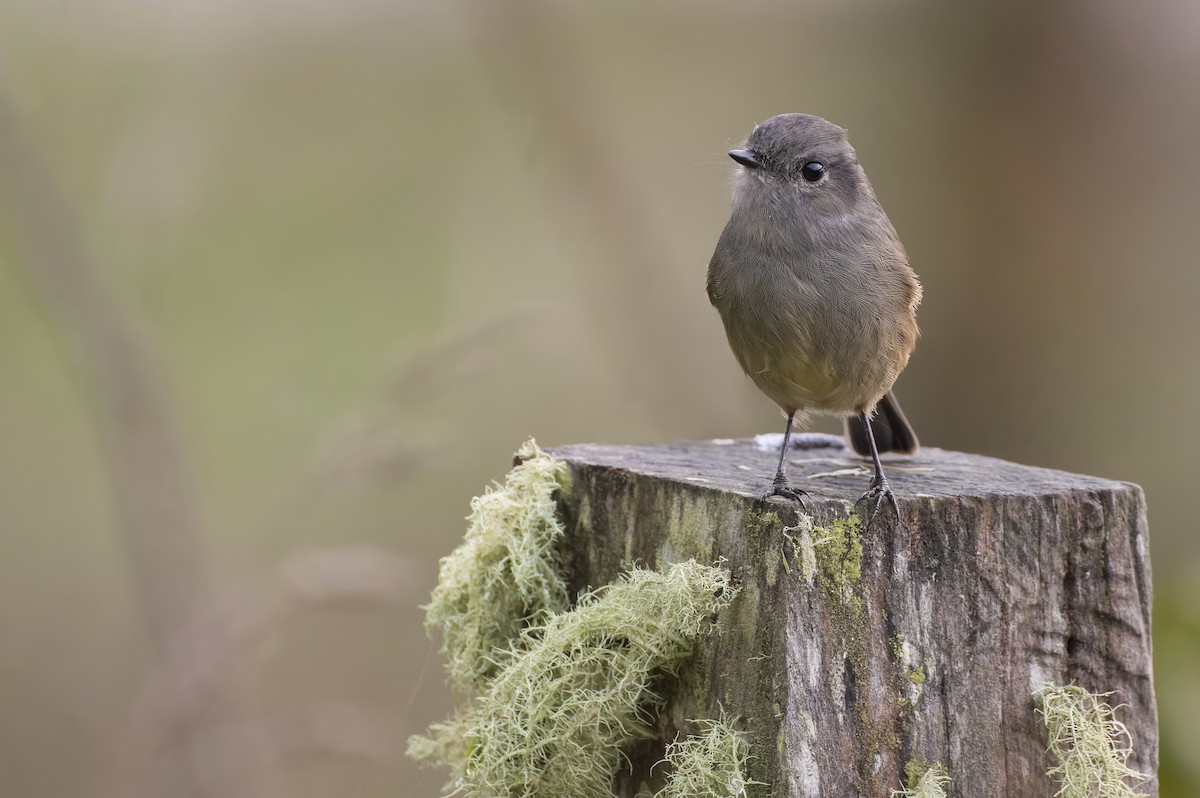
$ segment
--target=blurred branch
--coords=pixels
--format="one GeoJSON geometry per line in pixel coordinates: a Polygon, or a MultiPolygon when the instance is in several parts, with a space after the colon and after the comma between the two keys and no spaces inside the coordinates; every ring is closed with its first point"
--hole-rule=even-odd
{"type": "Polygon", "coordinates": [[[262,582],[249,582],[239,588],[226,591],[178,632],[177,643],[146,693],[149,710],[168,727],[183,727],[206,712],[213,692],[219,692],[225,674],[233,670],[234,661],[257,666],[272,649],[288,616],[319,606],[397,607],[417,600],[410,586],[421,583],[416,566],[379,548],[365,545],[299,553],[287,559],[275,577],[262,582]]]}
{"type": "Polygon", "coordinates": [[[456,388],[468,380],[499,369],[502,363],[496,351],[498,343],[515,333],[527,331],[535,320],[544,319],[552,310],[547,308],[528,305],[510,309],[506,312],[453,331],[433,342],[415,356],[393,365],[388,374],[387,397],[397,404],[456,388]]]}
{"type": "Polygon", "coordinates": [[[331,434],[315,455],[310,477],[302,484],[302,496],[312,496],[312,483],[318,478],[333,478],[339,482],[365,476],[384,475],[392,486],[449,449],[444,439],[421,443],[397,440],[391,429],[401,409],[410,409],[415,402],[443,395],[471,380],[477,380],[490,371],[499,370],[504,362],[499,345],[514,331],[528,326],[537,316],[534,309],[526,307],[496,316],[458,330],[428,345],[414,356],[394,363],[385,370],[382,384],[375,392],[375,397],[347,414],[335,425],[331,434]]]}
{"type": "MultiPolygon", "coordinates": [[[[224,592],[178,634],[175,648],[143,695],[140,711],[149,713],[156,725],[171,729],[192,728],[211,711],[213,694],[220,692],[232,673],[249,673],[252,678],[275,649],[288,619],[318,607],[389,608],[408,606],[418,600],[414,586],[422,583],[417,565],[369,544],[302,552],[288,558],[273,577],[224,592]]],[[[227,738],[255,747],[261,756],[275,758],[311,750],[375,760],[385,760],[391,751],[398,751],[403,735],[384,718],[354,707],[327,704],[314,707],[300,723],[278,724],[255,723],[227,729],[227,738]]]]}
{"type": "MultiPolygon", "coordinates": [[[[133,572],[160,661],[168,661],[177,642],[176,630],[186,625],[210,591],[198,520],[181,446],[167,400],[147,347],[115,305],[84,251],[77,225],[56,191],[53,181],[4,96],[0,96],[0,199],[26,257],[13,259],[55,324],[70,353],[105,458],[113,498],[134,563],[133,572]]],[[[161,773],[167,783],[154,786],[181,795],[264,796],[274,794],[272,775],[249,747],[228,744],[227,730],[247,728],[230,685],[217,685],[208,693],[202,721],[174,730],[171,739],[179,744],[161,773]],[[217,777],[223,778],[220,793],[212,788],[217,777]]]]}
{"type": "Polygon", "coordinates": [[[5,175],[0,192],[17,241],[25,246],[26,256],[12,260],[56,326],[71,355],[73,365],[107,461],[114,502],[127,533],[151,633],[160,651],[169,645],[172,629],[188,615],[196,598],[206,587],[196,514],[173,421],[145,345],[118,310],[83,252],[77,227],[57,193],[39,157],[24,137],[10,106],[0,96],[0,170],[5,175]]]}
{"type": "Polygon", "coordinates": [[[317,447],[307,468],[281,505],[268,533],[261,538],[289,536],[311,513],[315,503],[331,490],[354,484],[382,482],[392,489],[418,473],[424,473],[457,452],[462,431],[433,433],[418,441],[400,435],[396,429],[397,419],[419,402],[442,397],[468,383],[505,368],[506,356],[502,347],[519,334],[527,334],[537,323],[544,322],[551,311],[529,304],[450,332],[413,355],[392,362],[383,372],[380,384],[368,399],[345,414],[317,447]]]}

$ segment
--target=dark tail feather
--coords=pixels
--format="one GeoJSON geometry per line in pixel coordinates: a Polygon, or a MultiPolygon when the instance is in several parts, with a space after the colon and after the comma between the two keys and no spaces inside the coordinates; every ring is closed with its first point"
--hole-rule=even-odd
{"type": "MultiPolygon", "coordinates": [[[[914,454],[919,447],[917,436],[901,410],[893,394],[889,391],[878,403],[871,424],[878,450],[881,454],[887,452],[906,454],[914,454]]],[[[851,416],[846,419],[846,435],[854,451],[861,456],[871,456],[871,450],[866,428],[860,416],[851,416]]]]}

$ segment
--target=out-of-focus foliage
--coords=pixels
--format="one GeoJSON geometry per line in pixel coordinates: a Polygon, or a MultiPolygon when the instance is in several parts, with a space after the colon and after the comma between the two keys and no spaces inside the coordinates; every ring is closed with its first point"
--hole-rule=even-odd
{"type": "Polygon", "coordinates": [[[1155,645],[1163,727],[1162,796],[1200,795],[1197,543],[1190,521],[1196,437],[1188,421],[1200,402],[1199,319],[1200,183],[1200,11],[1190,2],[1099,0],[973,3],[689,2],[216,0],[8,0],[0,11],[0,441],[0,794],[29,796],[206,794],[266,796],[435,794],[441,776],[416,771],[403,755],[404,739],[446,713],[450,700],[421,616],[441,558],[461,540],[469,498],[504,471],[520,440],[637,442],[752,434],[777,428],[778,413],[739,373],[703,291],[704,266],[727,214],[727,157],[756,121],[785,110],[818,113],[845,126],[925,285],[921,342],[896,388],[924,443],[1140,482],[1149,499],[1156,595],[1155,645]],[[219,738],[218,761],[189,776],[187,764],[219,738]]]}

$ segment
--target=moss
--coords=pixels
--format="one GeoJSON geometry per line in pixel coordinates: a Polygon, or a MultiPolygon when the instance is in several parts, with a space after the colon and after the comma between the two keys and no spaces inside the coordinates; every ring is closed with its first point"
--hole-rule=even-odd
{"type": "Polygon", "coordinates": [[[906,788],[911,790],[915,787],[921,777],[928,769],[928,765],[924,759],[920,757],[912,757],[905,764],[906,788]]]}
{"type": "Polygon", "coordinates": [[[863,552],[860,531],[861,522],[857,516],[835,519],[826,527],[816,527],[811,516],[800,514],[796,524],[783,530],[791,558],[801,577],[810,585],[819,584],[823,590],[844,603],[853,603],[857,600],[856,589],[861,579],[863,552]]]}
{"type": "Polygon", "coordinates": [[[923,687],[927,680],[927,674],[923,666],[919,664],[919,654],[911,645],[903,634],[898,634],[892,639],[891,646],[893,657],[901,677],[908,683],[908,687],[904,692],[902,700],[903,705],[910,709],[915,709],[919,702],[923,691],[923,687]]]}
{"type": "Polygon", "coordinates": [[[706,562],[714,560],[711,532],[705,532],[711,529],[710,517],[713,511],[707,502],[697,498],[695,493],[685,492],[680,496],[676,497],[670,510],[667,524],[670,534],[666,549],[661,553],[669,560],[683,559],[681,553],[686,552],[688,556],[706,562]]]}
{"type": "Polygon", "coordinates": [[[736,603],[725,617],[725,630],[743,645],[747,654],[757,651],[760,618],[759,609],[760,602],[757,585],[752,581],[748,581],[741,589],[744,595],[743,600],[736,603]]]}
{"type": "MultiPolygon", "coordinates": [[[[800,528],[802,536],[806,533],[812,537],[812,557],[816,565],[815,582],[825,599],[828,622],[838,644],[845,650],[856,680],[866,671],[866,656],[867,622],[864,599],[860,587],[863,552],[859,531],[860,523],[857,517],[836,519],[825,527],[800,528]]],[[[803,553],[800,558],[802,563],[808,555],[803,553]]]]}
{"type": "Polygon", "coordinates": [[[848,604],[861,604],[861,597],[857,595],[856,589],[861,579],[863,553],[860,530],[860,520],[856,515],[846,518],[835,519],[826,527],[813,529],[813,551],[816,561],[818,583],[828,592],[835,594],[848,604]]]}
{"type": "Polygon", "coordinates": [[[519,464],[510,471],[503,486],[494,487],[472,500],[467,533],[455,551],[441,560],[438,583],[426,608],[426,629],[441,631],[448,672],[458,688],[468,690],[480,686],[493,672],[527,625],[538,623],[545,613],[563,611],[568,605],[567,587],[560,574],[553,544],[565,533],[557,514],[555,495],[568,490],[568,471],[565,463],[542,453],[531,438],[517,453],[519,464]]]}
{"type": "Polygon", "coordinates": [[[1075,685],[1058,686],[1045,685],[1033,694],[1040,702],[1039,709],[1048,731],[1048,750],[1058,763],[1047,772],[1062,785],[1056,796],[1067,798],[1133,798],[1140,795],[1129,786],[1130,781],[1144,780],[1146,776],[1128,767],[1127,762],[1132,752],[1133,742],[1126,727],[1115,718],[1115,710],[1102,699],[1111,694],[1093,694],[1075,685]]]}
{"type": "MultiPolygon", "coordinates": [[[[864,552],[862,542],[860,517],[853,515],[834,519],[825,526],[816,526],[810,518],[801,516],[798,524],[789,530],[789,540],[800,577],[819,590],[824,600],[823,609],[828,637],[826,643],[831,650],[842,649],[845,653],[844,671],[829,674],[832,679],[850,678],[858,696],[867,696],[869,621],[866,611],[866,595],[862,580],[864,552]]],[[[899,743],[895,728],[877,716],[876,709],[860,698],[855,713],[859,749],[862,753],[860,771],[868,783],[869,791],[876,794],[884,791],[872,762],[881,751],[898,749],[899,743]]]]}
{"type": "Polygon", "coordinates": [[[777,546],[768,546],[762,553],[762,562],[759,564],[763,571],[766,585],[771,588],[775,587],[777,584],[784,566],[784,557],[782,551],[777,546]]]}

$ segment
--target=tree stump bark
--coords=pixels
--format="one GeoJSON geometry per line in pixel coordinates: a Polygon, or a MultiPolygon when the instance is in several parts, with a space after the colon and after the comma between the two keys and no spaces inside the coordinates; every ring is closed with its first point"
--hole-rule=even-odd
{"type": "MultiPolygon", "coordinates": [[[[664,737],[699,717],[736,717],[751,746],[750,773],[761,795],[814,798],[885,796],[906,785],[905,765],[943,763],[952,777],[948,795],[969,798],[1052,798],[1060,787],[1047,777],[1046,731],[1032,693],[1046,683],[1074,683],[1092,692],[1111,692],[1135,745],[1129,765],[1151,776],[1139,790],[1157,795],[1157,723],[1151,668],[1148,532],[1143,494],[1139,486],[935,449],[885,462],[903,523],[886,507],[868,531],[845,522],[871,477],[859,459],[843,449],[794,450],[789,457],[792,484],[809,492],[806,520],[790,503],[762,503],[755,497],[769,485],[777,454],[746,441],[713,441],[642,447],[574,445],[551,450],[572,469],[567,544],[575,589],[607,583],[635,564],[649,567],[690,558],[730,567],[741,592],[713,635],[705,640],[662,721],[664,737]]],[[[639,786],[632,778],[620,794],[632,796],[639,786]]]]}

